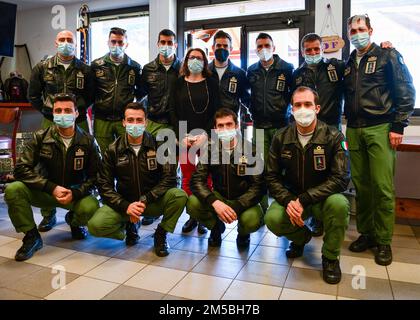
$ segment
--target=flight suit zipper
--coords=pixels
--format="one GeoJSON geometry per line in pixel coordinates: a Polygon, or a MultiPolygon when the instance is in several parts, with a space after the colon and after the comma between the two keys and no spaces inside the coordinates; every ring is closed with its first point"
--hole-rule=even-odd
{"type": "Polygon", "coordinates": [[[139,197],[140,198],[142,194],[141,195],[140,178],[140,171],[138,167],[138,157],[140,153],[140,149],[139,152],[136,156],[134,153],[135,172],[137,185],[139,197]]]}

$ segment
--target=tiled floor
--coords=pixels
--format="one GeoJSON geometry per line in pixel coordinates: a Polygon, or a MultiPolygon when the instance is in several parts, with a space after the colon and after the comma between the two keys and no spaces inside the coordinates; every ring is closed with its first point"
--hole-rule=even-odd
{"type": "MultiPolygon", "coordinates": [[[[174,234],[168,237],[172,250],[168,257],[160,258],[154,254],[152,236],[158,222],[150,226],[142,226],[140,231],[141,241],[136,247],[126,248],[125,242],[91,237],[84,241],[73,241],[64,220],[65,211],[58,211],[58,225],[51,231],[43,234],[44,248],[35,254],[33,258],[25,262],[15,262],[13,258],[16,251],[20,246],[22,235],[15,232],[7,215],[6,207],[0,197],[0,299],[130,299],[155,300],[164,299],[259,300],[297,300],[396,299],[420,299],[420,223],[416,221],[399,220],[396,225],[393,247],[394,263],[387,267],[375,265],[372,252],[357,254],[350,252],[347,248],[350,242],[358,237],[353,218],[347,232],[341,258],[342,280],[339,285],[328,285],[321,278],[321,257],[322,238],[314,238],[305,248],[304,257],[289,261],[284,254],[289,242],[284,238],[278,238],[263,228],[252,235],[250,248],[238,251],[235,241],[237,228],[233,225],[228,227],[223,235],[224,240],[221,248],[208,248],[207,241],[208,235],[200,235],[195,231],[187,235],[181,234],[181,227],[188,217],[184,214],[181,218],[174,234]]],[[[41,218],[37,212],[35,218],[38,223],[41,218]]]]}

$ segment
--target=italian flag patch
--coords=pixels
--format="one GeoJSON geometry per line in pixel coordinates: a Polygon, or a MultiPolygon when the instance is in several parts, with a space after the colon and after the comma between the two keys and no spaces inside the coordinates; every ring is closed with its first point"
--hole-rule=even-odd
{"type": "Polygon", "coordinates": [[[341,144],[343,150],[348,151],[348,145],[347,141],[342,141],[341,144]]]}

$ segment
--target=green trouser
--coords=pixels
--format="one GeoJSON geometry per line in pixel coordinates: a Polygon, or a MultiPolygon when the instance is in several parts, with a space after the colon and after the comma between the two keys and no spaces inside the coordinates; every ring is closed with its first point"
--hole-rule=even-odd
{"type": "MultiPolygon", "coordinates": [[[[42,129],[44,129],[48,128],[54,124],[53,122],[49,120],[44,117],[41,124],[42,129]]],[[[79,122],[76,124],[86,132],[89,133],[89,128],[87,120],[85,120],[83,121],[79,122]]]]}
{"type": "MultiPolygon", "coordinates": [[[[163,217],[160,226],[165,230],[172,233],[176,226],[178,220],[184,209],[187,199],[187,195],[182,189],[173,188],[164,193],[166,194],[156,201],[147,205],[146,209],[142,215],[145,216],[158,217],[163,214],[163,217]]],[[[88,229],[91,235],[98,237],[113,238],[111,239],[124,240],[125,238],[125,224],[130,221],[128,213],[118,212],[106,205],[105,205],[100,208],[88,222],[88,229]]]]}
{"type": "Polygon", "coordinates": [[[109,145],[113,143],[118,137],[125,134],[125,129],[122,123],[122,120],[113,121],[109,121],[100,119],[94,119],[94,135],[100,148],[102,154],[108,149],[109,145]]]}
{"type": "MultiPolygon", "coordinates": [[[[196,196],[192,195],[188,199],[186,211],[189,215],[203,224],[209,229],[213,229],[216,223],[217,215],[213,208],[206,203],[201,202],[196,196]]],[[[244,235],[252,233],[258,230],[263,224],[264,214],[259,204],[250,208],[239,214],[238,219],[238,232],[240,235],[244,235]]],[[[228,200],[215,191],[214,193],[218,200],[219,200],[230,206],[232,205],[232,201],[228,200]]]]}
{"type": "MultiPolygon", "coordinates": [[[[302,214],[302,219],[305,220],[311,216],[323,222],[325,231],[323,241],[322,254],[330,260],[336,260],[340,255],[340,249],[344,239],[349,220],[349,203],[346,197],[341,194],[333,194],[322,202],[307,207],[302,214]]],[[[274,201],[268,210],[265,217],[265,222],[269,230],[277,236],[283,236],[299,245],[303,245],[305,240],[305,233],[303,228],[293,225],[290,220],[285,208],[276,201],[274,201]]]]}
{"type": "Polygon", "coordinates": [[[99,207],[99,203],[97,199],[92,196],[87,196],[80,200],[74,201],[67,205],[62,205],[51,195],[42,191],[29,189],[24,183],[18,181],[10,184],[6,187],[5,194],[5,200],[8,206],[8,213],[13,224],[17,232],[22,232],[26,233],[36,227],[31,206],[53,208],[60,207],[74,212],[73,218],[71,222],[71,226],[84,226],[93,215],[99,207]]]}
{"type": "Polygon", "coordinates": [[[349,147],[352,180],[356,190],[356,206],[357,210],[356,217],[358,233],[372,236],[379,244],[390,245],[392,240],[395,217],[395,200],[394,177],[396,157],[396,152],[390,146],[389,138],[390,124],[384,124],[363,128],[347,128],[346,134],[349,147]]]}
{"type": "Polygon", "coordinates": [[[149,119],[148,118],[147,123],[146,131],[150,133],[155,137],[156,137],[159,131],[163,129],[169,129],[173,130],[173,127],[169,124],[164,124],[153,121],[149,119]]]}
{"type": "MultiPolygon", "coordinates": [[[[279,128],[271,128],[269,129],[263,129],[264,131],[264,146],[263,148],[264,152],[263,159],[264,157],[264,162],[266,165],[268,157],[271,144],[273,138],[278,129],[279,128]]],[[[265,195],[261,201],[260,204],[264,212],[266,212],[269,206],[268,195],[265,195]]],[[[256,142],[256,130],[258,129],[262,130],[259,128],[255,128],[254,126],[253,131],[253,143],[255,146],[256,142]]]]}

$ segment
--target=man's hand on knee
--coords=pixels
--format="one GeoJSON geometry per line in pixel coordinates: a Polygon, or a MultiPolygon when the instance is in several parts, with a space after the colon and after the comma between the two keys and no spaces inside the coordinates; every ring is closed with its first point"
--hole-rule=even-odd
{"type": "Polygon", "coordinates": [[[219,200],[216,200],[212,205],[216,213],[220,219],[224,222],[229,224],[237,220],[237,215],[236,213],[231,207],[219,200]]]}

